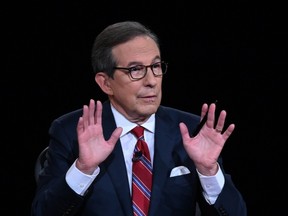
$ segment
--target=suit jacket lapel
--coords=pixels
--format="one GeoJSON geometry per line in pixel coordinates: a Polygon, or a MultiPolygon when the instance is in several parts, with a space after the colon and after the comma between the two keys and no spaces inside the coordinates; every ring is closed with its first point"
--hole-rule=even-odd
{"type": "Polygon", "coordinates": [[[160,107],[157,112],[156,116],[155,141],[154,152],[153,173],[155,173],[153,176],[153,185],[151,198],[150,215],[155,215],[161,199],[162,189],[165,184],[167,179],[170,173],[172,164],[170,164],[171,160],[171,156],[175,145],[175,139],[177,139],[177,135],[180,128],[176,128],[177,124],[173,123],[169,116],[165,114],[165,111],[160,107]]]}
{"type": "MultiPolygon", "coordinates": [[[[114,184],[115,190],[118,195],[119,201],[121,204],[123,209],[124,215],[132,216],[132,207],[130,191],[128,182],[125,162],[120,142],[120,139],[116,144],[116,145],[113,151],[105,161],[102,165],[104,169],[108,172],[114,184]]],[[[102,117],[106,121],[102,121],[104,137],[106,140],[109,139],[112,133],[116,129],[116,125],[111,109],[110,104],[107,100],[107,102],[103,103],[103,110],[102,117]]]]}

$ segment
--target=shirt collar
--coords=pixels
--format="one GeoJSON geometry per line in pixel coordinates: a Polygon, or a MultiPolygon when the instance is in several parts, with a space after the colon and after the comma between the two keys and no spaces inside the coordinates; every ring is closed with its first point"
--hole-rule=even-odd
{"type": "MultiPolygon", "coordinates": [[[[128,120],[119,112],[115,109],[111,103],[110,102],[111,106],[112,112],[114,116],[117,128],[118,127],[122,127],[122,129],[123,129],[120,137],[121,137],[132,130],[138,124],[133,123],[128,120]]],[[[146,122],[141,125],[142,126],[147,130],[148,130],[153,133],[154,133],[155,129],[155,114],[156,113],[152,114],[146,122]]]]}

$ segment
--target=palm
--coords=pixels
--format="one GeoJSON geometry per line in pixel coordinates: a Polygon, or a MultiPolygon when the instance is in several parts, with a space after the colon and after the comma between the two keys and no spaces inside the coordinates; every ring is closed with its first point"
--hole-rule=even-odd
{"type": "Polygon", "coordinates": [[[102,122],[102,105],[98,100],[96,111],[95,110],[95,104],[94,100],[91,100],[89,106],[89,107],[85,105],[83,108],[83,116],[79,120],[77,130],[79,146],[79,157],[82,163],[85,163],[86,166],[93,166],[98,165],[107,158],[114,148],[115,145],[120,136],[122,129],[118,128],[113,132],[109,140],[105,140],[103,135],[102,122]]]}

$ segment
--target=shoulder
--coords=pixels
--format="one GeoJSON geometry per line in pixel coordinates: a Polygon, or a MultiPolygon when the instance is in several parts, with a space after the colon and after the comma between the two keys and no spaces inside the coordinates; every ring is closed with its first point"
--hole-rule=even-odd
{"type": "MultiPolygon", "coordinates": [[[[61,129],[63,132],[63,129],[68,131],[72,131],[72,133],[76,132],[75,128],[76,128],[80,117],[83,115],[83,109],[81,108],[79,108],[66,113],[58,117],[53,120],[50,127],[50,131],[61,129]]],[[[109,113],[109,109],[111,114],[111,110],[109,101],[105,101],[103,104],[103,113],[109,113]]]]}
{"type": "Polygon", "coordinates": [[[200,120],[200,116],[199,115],[182,110],[171,107],[161,105],[158,110],[156,114],[157,115],[161,118],[161,117],[165,118],[169,118],[174,122],[183,122],[189,125],[190,124],[198,124],[200,120]]]}
{"type": "Polygon", "coordinates": [[[82,116],[83,111],[82,108],[80,109],[78,109],[67,113],[60,116],[53,121],[56,122],[67,123],[71,123],[75,122],[75,119],[78,123],[78,119],[82,116]]]}
{"type": "Polygon", "coordinates": [[[50,133],[55,133],[55,131],[67,131],[76,132],[75,128],[76,128],[80,117],[82,116],[82,112],[83,112],[82,108],[67,113],[60,116],[53,120],[50,127],[50,133]]]}
{"type": "Polygon", "coordinates": [[[159,108],[157,112],[161,114],[161,113],[165,113],[171,115],[175,115],[181,117],[189,117],[198,119],[200,116],[196,114],[186,111],[171,107],[167,106],[165,106],[161,105],[160,107],[159,105],[159,108]]]}

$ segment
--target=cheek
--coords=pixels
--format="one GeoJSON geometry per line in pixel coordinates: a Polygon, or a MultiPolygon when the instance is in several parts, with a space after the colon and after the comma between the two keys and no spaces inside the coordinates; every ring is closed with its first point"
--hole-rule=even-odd
{"type": "Polygon", "coordinates": [[[134,85],[131,83],[125,82],[127,83],[119,83],[115,85],[112,86],[113,95],[118,98],[122,98],[124,100],[128,100],[126,99],[133,97],[131,96],[136,95],[139,89],[139,86],[135,85],[134,85]]]}
{"type": "Polygon", "coordinates": [[[111,81],[110,82],[110,87],[113,94],[113,95],[117,95],[121,93],[122,95],[123,93],[123,92],[127,91],[128,86],[130,85],[128,81],[122,76],[118,76],[114,75],[114,79],[111,81]]]}

